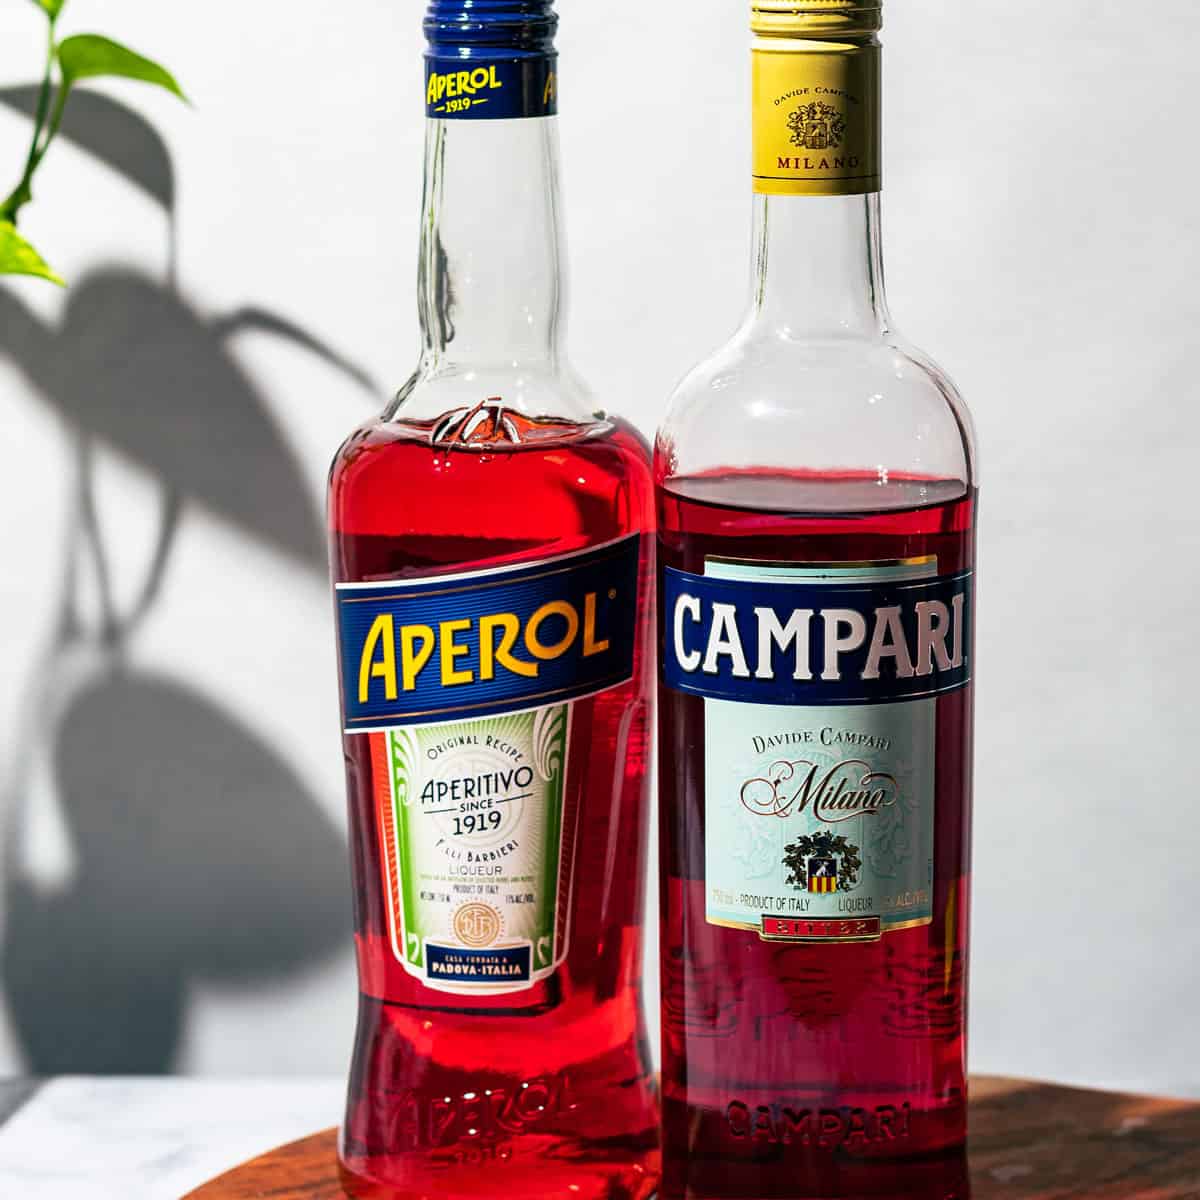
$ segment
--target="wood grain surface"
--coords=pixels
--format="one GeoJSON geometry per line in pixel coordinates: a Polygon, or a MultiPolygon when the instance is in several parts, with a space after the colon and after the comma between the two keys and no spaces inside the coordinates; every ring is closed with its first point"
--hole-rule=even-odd
{"type": "MultiPolygon", "coordinates": [[[[1171,1101],[997,1079],[977,1079],[973,1082],[971,1136],[972,1200],[1200,1200],[1200,1104],[1171,1101]]],[[[184,1200],[344,1200],[337,1178],[333,1129],[281,1148],[245,1164],[188,1195],[184,1200]]]]}

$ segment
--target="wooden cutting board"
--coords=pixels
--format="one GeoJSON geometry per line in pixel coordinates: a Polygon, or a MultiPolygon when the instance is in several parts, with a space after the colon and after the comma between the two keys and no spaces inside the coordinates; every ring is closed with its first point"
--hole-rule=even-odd
{"type": "MultiPolygon", "coordinates": [[[[973,1080],[971,1130],[972,1200],[1200,1200],[1200,1104],[1171,1101],[997,1079],[973,1080]]],[[[344,1200],[337,1179],[335,1156],[336,1131],[330,1130],[276,1150],[235,1169],[190,1194],[185,1200],[344,1200]]]]}

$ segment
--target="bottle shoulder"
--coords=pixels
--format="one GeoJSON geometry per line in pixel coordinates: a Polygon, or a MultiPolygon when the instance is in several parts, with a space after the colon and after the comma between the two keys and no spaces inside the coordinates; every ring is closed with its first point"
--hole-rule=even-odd
{"type": "Polygon", "coordinates": [[[604,410],[587,384],[561,359],[533,363],[461,364],[423,361],[380,414],[362,423],[350,433],[337,452],[330,472],[334,481],[365,456],[392,446],[423,447],[443,451],[472,451],[482,458],[481,467],[506,455],[546,453],[556,447],[601,455],[605,447],[634,464],[651,462],[651,449],[640,433],[624,419],[604,410]]]}
{"type": "Polygon", "coordinates": [[[485,543],[490,555],[514,560],[570,552],[651,527],[653,516],[652,455],[644,438],[626,421],[600,413],[582,421],[553,416],[531,417],[500,407],[479,407],[428,418],[382,417],[361,425],[342,445],[330,470],[329,519],[335,535],[369,535],[401,542],[425,563],[456,567],[479,557],[485,543]]]}
{"type": "Polygon", "coordinates": [[[673,394],[656,442],[656,472],[659,478],[701,474],[724,468],[875,470],[897,476],[958,480],[967,488],[977,484],[977,456],[972,418],[957,387],[933,359],[890,331],[876,336],[799,340],[782,331],[766,331],[749,326],[688,374],[673,394]]]}
{"type": "Polygon", "coordinates": [[[548,415],[584,424],[592,420],[600,409],[599,401],[585,380],[560,356],[530,361],[509,361],[493,363],[462,363],[434,358],[423,360],[400,389],[384,413],[382,419],[412,421],[437,418],[455,410],[470,409],[483,402],[498,400],[506,409],[530,417],[548,415]]]}
{"type": "Polygon", "coordinates": [[[583,421],[549,415],[530,417],[498,405],[482,403],[470,408],[456,408],[429,420],[386,414],[368,419],[353,429],[336,451],[330,469],[330,486],[335,488],[365,469],[377,467],[403,474],[401,463],[418,461],[439,465],[449,473],[452,465],[463,468],[463,474],[482,474],[490,468],[502,471],[511,463],[520,463],[524,471],[547,459],[563,463],[576,460],[600,463],[632,475],[652,472],[653,449],[642,433],[626,419],[599,410],[583,421]]]}

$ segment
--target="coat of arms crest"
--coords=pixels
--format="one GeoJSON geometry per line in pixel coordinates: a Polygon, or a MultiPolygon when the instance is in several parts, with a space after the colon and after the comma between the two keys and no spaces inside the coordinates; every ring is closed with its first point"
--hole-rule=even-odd
{"type": "Polygon", "coordinates": [[[789,869],[788,884],[800,890],[817,893],[853,890],[858,883],[862,865],[859,847],[850,843],[846,837],[822,831],[810,835],[804,835],[785,847],[783,865],[789,869]]]}
{"type": "Polygon", "coordinates": [[[811,150],[837,149],[845,136],[846,122],[842,114],[832,106],[819,101],[813,101],[794,110],[789,117],[788,126],[792,133],[791,142],[796,146],[811,150]]]}

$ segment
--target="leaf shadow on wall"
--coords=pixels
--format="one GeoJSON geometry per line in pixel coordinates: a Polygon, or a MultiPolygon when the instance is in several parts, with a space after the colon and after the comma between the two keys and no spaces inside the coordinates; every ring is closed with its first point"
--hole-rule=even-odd
{"type": "MultiPolygon", "coordinates": [[[[10,291],[0,288],[0,352],[15,362],[36,395],[59,414],[76,463],[58,612],[43,656],[21,698],[17,762],[4,787],[5,889],[3,980],[10,1015],[30,1073],[157,1073],[173,1068],[185,1032],[189,983],[200,980],[252,983],[302,969],[349,943],[349,919],[344,842],[307,785],[273,748],[186,681],[155,674],[132,664],[129,652],[143,621],[158,605],[185,509],[199,506],[323,579],[325,560],[320,518],[303,473],[261,394],[230,353],[230,338],[248,328],[286,338],[341,369],[374,395],[370,380],[308,333],[269,313],[248,309],[214,321],[200,313],[174,286],[121,267],[107,267],[75,281],[58,324],[46,325],[10,291]],[[96,501],[93,467],[101,447],[148,471],[156,484],[156,542],[138,580],[118,579],[96,501]],[[36,879],[21,850],[39,805],[55,806],[72,864],[60,880],[36,879]]],[[[155,130],[129,109],[95,93],[79,92],[62,133],[163,205],[173,228],[174,178],[170,155],[155,130]]],[[[0,90],[0,103],[29,113],[34,89],[0,90]]]]}

